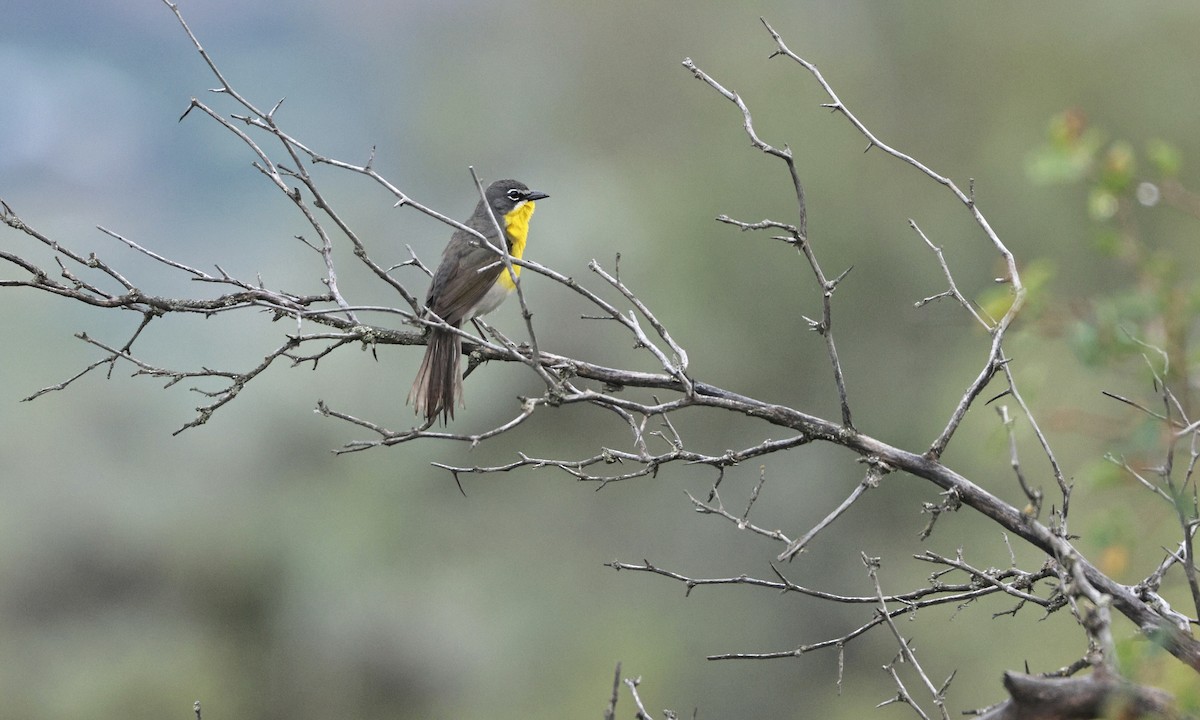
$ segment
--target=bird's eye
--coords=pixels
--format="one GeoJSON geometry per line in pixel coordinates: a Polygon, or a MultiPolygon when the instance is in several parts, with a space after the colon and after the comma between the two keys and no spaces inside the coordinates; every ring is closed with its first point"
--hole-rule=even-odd
{"type": "Polygon", "coordinates": [[[519,190],[514,188],[509,190],[507,194],[508,199],[515,202],[523,198],[523,193],[519,190]]]}

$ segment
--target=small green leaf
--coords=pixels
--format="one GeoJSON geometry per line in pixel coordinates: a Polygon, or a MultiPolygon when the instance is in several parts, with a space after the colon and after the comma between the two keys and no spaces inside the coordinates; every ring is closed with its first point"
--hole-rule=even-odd
{"type": "Polygon", "coordinates": [[[977,298],[977,302],[981,309],[993,318],[1000,318],[1006,314],[1011,307],[1014,299],[1011,288],[1007,285],[990,287],[982,292],[977,298]]]}
{"type": "Polygon", "coordinates": [[[1090,191],[1087,205],[1089,217],[1097,221],[1108,221],[1115,215],[1119,206],[1118,196],[1106,187],[1097,186],[1090,191]]]}
{"type": "Polygon", "coordinates": [[[1119,255],[1121,250],[1121,233],[1115,228],[1107,227],[1102,229],[1094,235],[1093,241],[1097,250],[1106,255],[1115,257],[1119,255]]]}
{"type": "Polygon", "coordinates": [[[1176,147],[1162,140],[1154,139],[1147,142],[1147,155],[1150,162],[1161,176],[1168,178],[1177,176],[1181,170],[1182,160],[1179,152],[1176,147]]]}
{"type": "Polygon", "coordinates": [[[1105,154],[1102,166],[1100,181],[1102,187],[1116,194],[1125,193],[1133,183],[1136,170],[1136,158],[1132,146],[1123,140],[1113,143],[1105,154]]]}

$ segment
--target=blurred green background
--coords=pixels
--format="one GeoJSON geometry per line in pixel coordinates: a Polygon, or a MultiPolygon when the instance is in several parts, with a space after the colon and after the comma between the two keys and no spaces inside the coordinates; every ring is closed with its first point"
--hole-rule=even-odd
{"type": "MultiPolygon", "coordinates": [[[[101,357],[72,333],[122,344],[140,319],[26,291],[4,291],[0,372],[0,690],[7,718],[186,718],[199,698],[208,718],[598,718],[608,701],[614,664],[642,678],[646,707],[708,717],[862,717],[895,691],[879,668],[896,650],[880,631],[849,644],[841,696],[833,652],[771,662],[706,662],[709,653],[785,650],[849,632],[871,612],[745,588],[697,588],[603,567],[604,561],[649,561],[692,576],[768,575],[777,546],[692,509],[684,491],[703,496],[715,478],[710,470],[682,466],[601,490],[546,471],[465,478],[466,497],[430,460],[463,465],[509,462],[516,454],[582,456],[630,442],[610,417],[581,407],[542,412],[516,432],[474,448],[434,442],[336,457],[329,451],[365,433],[312,412],[317,401],[400,430],[413,421],[404,403],[419,349],[342,350],[313,370],[274,367],[204,426],[172,437],[201,401],[186,382],[168,390],[124,367],[27,404],[17,401],[101,357]]],[[[966,186],[1016,256],[1045,269],[1052,292],[1040,301],[1062,314],[1127,279],[1095,245],[1082,188],[1031,183],[1026,166],[1054,114],[1071,107],[1135,142],[1164,137],[1195,158],[1200,9],[1195,3],[721,2],[250,2],[182,0],[184,15],[232,84],[262,108],[286,97],[276,119],[320,153],[361,164],[376,147],[375,167],[414,198],[459,218],[474,206],[469,164],[486,180],[512,176],[550,193],[534,220],[529,256],[595,286],[586,262],[612,263],[690,351],[695,378],[833,418],[838,412],[823,347],[800,315],[818,316],[820,301],[804,261],[784,245],[712,222],[715,215],[795,221],[785,169],[749,147],[737,110],[679,67],[685,56],[746,99],[764,140],[793,148],[808,191],[811,240],[828,275],[855,266],[836,296],[837,335],[859,429],[914,451],[929,445],[986,354],[986,337],[951,303],[912,307],[945,287],[931,254],[905,224],[912,217],[946,253],[964,293],[979,299],[1002,270],[966,212],[944,190],[865,145],[800,67],[778,58],[758,16],[766,17],[796,52],[817,63],[845,102],[878,136],[966,186]]],[[[249,150],[199,113],[176,122],[193,94],[230,112],[168,8],[156,0],[8,0],[0,33],[0,194],[28,223],[79,252],[95,252],[149,293],[208,294],[97,232],[100,224],[180,261],[299,292],[322,292],[320,259],[295,241],[303,220],[252,167],[249,150]]],[[[1017,373],[1077,489],[1074,529],[1093,558],[1119,547],[1133,569],[1173,543],[1168,509],[1129,503],[1123,482],[1090,482],[1103,452],[1116,448],[1134,417],[1099,392],[1147,398],[1151,383],[1138,365],[1086,369],[1056,333],[1024,331],[1010,345],[1017,373]]],[[[925,548],[985,566],[1009,562],[1002,534],[967,511],[944,517],[924,544],[920,503],[939,499],[930,485],[893,475],[784,571],[797,583],[852,595],[872,592],[858,552],[883,556],[885,590],[917,588],[932,569],[910,559],[925,548]]],[[[925,611],[905,624],[935,680],[959,670],[949,698],[958,710],[999,700],[1001,669],[1050,670],[1070,663],[1086,649],[1066,614],[1043,621],[1035,610],[992,620],[1004,601],[925,611]]],[[[163,367],[249,369],[294,326],[250,314],[157,321],[137,345],[143,359],[163,367]]],[[[814,446],[769,459],[754,521],[798,536],[842,500],[863,471],[846,452],[814,446]]],[[[432,265],[449,233],[358,176],[315,168],[328,196],[385,266],[407,259],[406,243],[432,265]]],[[[546,280],[525,276],[543,349],[654,370],[613,327],[577,320],[585,306],[546,280]]],[[[996,413],[982,406],[970,416],[946,461],[1004,498],[1020,503],[996,413]]],[[[487,366],[470,378],[456,430],[481,431],[510,417],[539,381],[519,368],[487,366]]],[[[783,436],[775,428],[694,412],[677,421],[691,449],[715,453],[783,436]]],[[[1197,265],[1182,219],[1159,210],[1146,216],[1148,235],[1185,268],[1197,265]]],[[[356,304],[401,302],[365,275],[340,247],[342,289],[356,304]]],[[[761,471],[757,462],[727,472],[721,496],[739,514],[761,471]]],[[[1027,473],[1050,492],[1054,483],[1019,423],[1027,473]]],[[[0,248],[45,260],[29,239],[5,229],[0,248]]],[[[524,333],[514,302],[492,317],[509,336],[524,333]]]]}

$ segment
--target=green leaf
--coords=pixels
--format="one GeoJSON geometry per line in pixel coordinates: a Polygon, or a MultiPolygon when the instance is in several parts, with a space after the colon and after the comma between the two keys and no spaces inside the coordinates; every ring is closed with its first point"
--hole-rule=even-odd
{"type": "Polygon", "coordinates": [[[1154,139],[1147,142],[1147,156],[1150,162],[1161,176],[1168,178],[1177,176],[1181,170],[1182,159],[1177,148],[1163,140],[1154,139]]]}
{"type": "Polygon", "coordinates": [[[1115,194],[1122,194],[1128,190],[1134,181],[1136,170],[1136,158],[1133,148],[1128,142],[1118,141],[1113,143],[1105,154],[1101,169],[1100,180],[1100,185],[1115,194]]]}
{"type": "Polygon", "coordinates": [[[1117,196],[1111,189],[1101,186],[1096,186],[1089,194],[1087,206],[1089,217],[1097,221],[1106,221],[1111,219],[1116,213],[1119,207],[1119,201],[1117,196]]]}

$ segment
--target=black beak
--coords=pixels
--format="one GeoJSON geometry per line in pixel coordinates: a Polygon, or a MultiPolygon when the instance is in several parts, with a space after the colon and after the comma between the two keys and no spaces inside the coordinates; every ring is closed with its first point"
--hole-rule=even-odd
{"type": "Polygon", "coordinates": [[[531,201],[548,198],[550,196],[543,192],[531,190],[525,195],[524,200],[531,201]]]}

